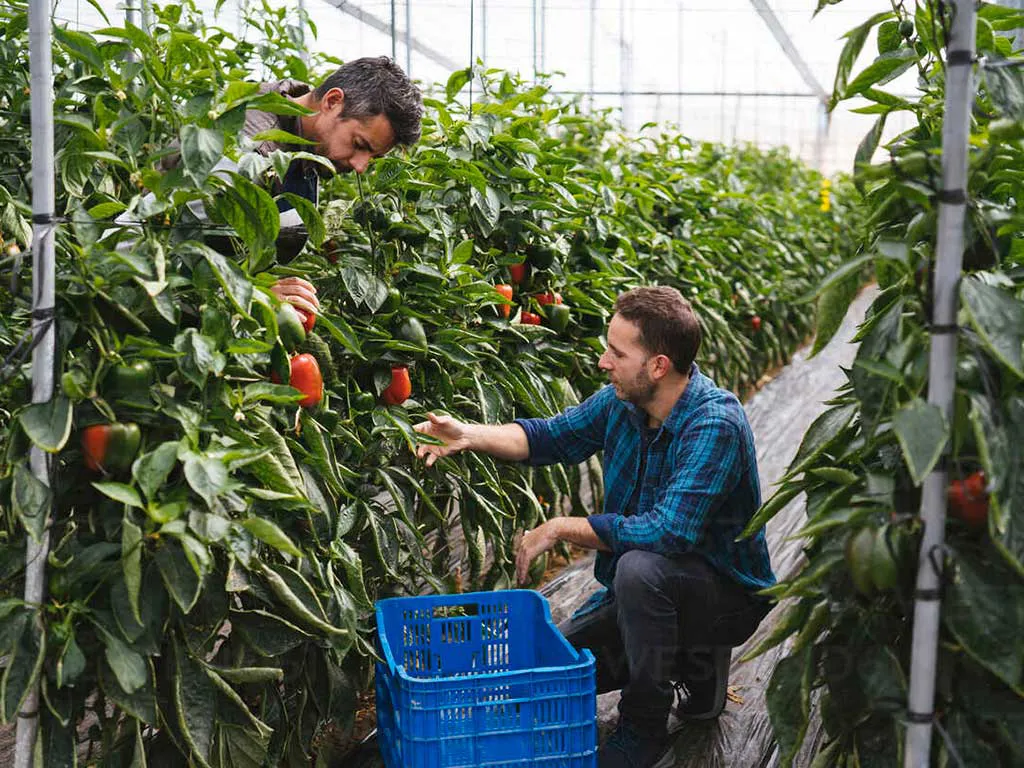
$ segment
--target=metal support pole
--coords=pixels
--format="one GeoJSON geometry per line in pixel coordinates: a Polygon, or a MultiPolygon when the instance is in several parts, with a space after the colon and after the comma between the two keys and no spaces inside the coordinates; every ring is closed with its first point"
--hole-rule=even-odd
{"type": "Polygon", "coordinates": [[[728,33],[726,30],[723,34],[723,39],[721,47],[720,78],[719,88],[724,93],[720,98],[720,126],[719,141],[725,144],[725,103],[726,105],[725,88],[727,62],[728,40],[728,33]]]}
{"type": "Polygon", "coordinates": [[[538,0],[532,0],[532,26],[531,30],[532,38],[532,66],[534,79],[536,79],[538,71],[538,22],[537,18],[538,14],[538,0]]]}
{"type": "MultiPolygon", "coordinates": [[[[684,32],[683,17],[684,4],[680,1],[678,5],[677,16],[677,91],[683,91],[683,36],[684,32]]],[[[683,119],[683,102],[681,97],[677,99],[677,124],[681,127],[683,119]]]]}
{"type": "MultiPolygon", "coordinates": [[[[934,302],[930,340],[928,402],[940,408],[948,423],[952,423],[957,339],[956,322],[963,253],[966,204],[967,153],[970,113],[974,96],[973,63],[975,48],[976,11],[974,0],[944,0],[947,7],[952,6],[953,18],[947,44],[946,92],[942,139],[942,193],[939,203],[936,264],[933,291],[934,302]]],[[[948,442],[938,464],[924,481],[920,515],[924,524],[916,584],[904,768],[928,768],[930,757],[941,602],[942,565],[945,530],[948,442]]]]}
{"type": "Polygon", "coordinates": [[[391,52],[391,58],[394,62],[397,58],[397,38],[396,17],[397,13],[396,6],[396,0],[391,0],[390,5],[390,20],[391,52]]]}
{"type": "Polygon", "coordinates": [[[815,144],[815,167],[821,173],[825,174],[824,163],[824,152],[828,137],[830,127],[831,113],[829,112],[827,102],[821,101],[818,106],[818,117],[815,144]]]}
{"type": "Polygon", "coordinates": [[[297,4],[299,20],[299,26],[301,47],[300,57],[303,62],[308,65],[309,61],[309,55],[306,37],[306,30],[308,17],[305,6],[305,0],[297,0],[297,4]]]}
{"type": "Polygon", "coordinates": [[[626,25],[625,0],[620,0],[619,11],[620,53],[620,70],[621,90],[623,94],[622,103],[622,119],[624,127],[628,130],[631,110],[631,102],[629,94],[631,86],[631,55],[630,46],[626,34],[626,25]]]}
{"type": "Polygon", "coordinates": [[[542,72],[547,72],[546,57],[546,0],[540,0],[540,68],[542,72]]]}
{"type": "MultiPolygon", "coordinates": [[[[358,6],[350,0],[324,0],[328,4],[349,15],[371,28],[386,35],[390,30],[388,22],[358,6]]],[[[451,58],[444,53],[431,47],[409,34],[409,25],[407,25],[406,34],[407,48],[414,50],[448,70],[452,71],[463,68],[464,64],[451,58]]]]}
{"type": "MultiPolygon", "coordinates": [[[[125,6],[125,18],[126,26],[132,26],[140,29],[142,16],[140,12],[142,8],[138,4],[141,0],[128,0],[125,6]]],[[[134,48],[129,48],[126,57],[127,62],[135,62],[139,60],[134,48]]]]}
{"type": "Polygon", "coordinates": [[[412,55],[411,32],[411,4],[412,0],[406,0],[405,7],[405,36],[406,58],[406,75],[412,78],[412,55]]]}
{"type": "Polygon", "coordinates": [[[481,21],[482,27],[481,54],[482,61],[484,62],[485,67],[488,60],[487,51],[487,0],[481,0],[481,21]]]}
{"type": "Polygon", "coordinates": [[[752,5],[765,22],[773,36],[809,88],[821,98],[827,100],[829,95],[817,80],[809,65],[803,60],[789,36],[771,8],[765,0],[751,0],[752,5]]]}
{"type": "MultiPolygon", "coordinates": [[[[53,314],[55,298],[54,227],[55,201],[53,95],[50,5],[48,0],[31,0],[29,11],[32,153],[33,269],[33,333],[36,344],[32,354],[32,397],[34,404],[52,400],[54,387],[55,333],[53,314]]],[[[24,600],[30,606],[38,606],[43,602],[45,590],[45,569],[49,548],[50,508],[45,509],[46,522],[40,542],[27,535],[24,600]]],[[[15,768],[28,768],[32,766],[38,731],[40,702],[38,678],[31,687],[18,715],[15,750],[15,768]]],[[[34,445],[30,452],[30,466],[34,476],[46,485],[50,485],[49,467],[50,457],[34,445]]],[[[41,612],[37,612],[36,620],[41,622],[41,612]]]]}
{"type": "Polygon", "coordinates": [[[597,0],[591,0],[590,4],[589,27],[589,49],[588,53],[589,65],[589,82],[588,89],[590,96],[590,110],[594,110],[595,73],[596,59],[596,41],[597,25],[596,21],[597,9],[597,0]]]}
{"type": "Polygon", "coordinates": [[[473,115],[473,83],[475,72],[475,52],[474,48],[475,32],[475,4],[474,0],[469,0],[470,8],[469,39],[469,73],[468,110],[468,114],[471,121],[473,115]]]}

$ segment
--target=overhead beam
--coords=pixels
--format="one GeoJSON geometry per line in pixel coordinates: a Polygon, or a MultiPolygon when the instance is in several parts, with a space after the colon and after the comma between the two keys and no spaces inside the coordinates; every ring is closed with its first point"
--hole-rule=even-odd
{"type": "MultiPolygon", "coordinates": [[[[390,37],[393,33],[393,27],[391,22],[383,20],[353,3],[346,0],[325,0],[328,4],[353,17],[370,27],[390,37]]],[[[451,71],[465,68],[466,62],[459,63],[414,37],[407,30],[394,30],[394,36],[402,35],[409,49],[416,52],[451,71]]]]}
{"type": "Polygon", "coordinates": [[[787,57],[797,70],[801,77],[807,85],[821,101],[827,102],[829,98],[828,93],[815,77],[810,68],[800,55],[785,29],[765,0],[751,0],[752,4],[764,21],[787,57]]]}

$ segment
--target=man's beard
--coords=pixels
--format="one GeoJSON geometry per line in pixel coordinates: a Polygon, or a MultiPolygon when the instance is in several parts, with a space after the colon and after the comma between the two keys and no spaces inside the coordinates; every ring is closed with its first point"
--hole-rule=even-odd
{"type": "Polygon", "coordinates": [[[634,378],[629,386],[622,384],[619,385],[620,393],[619,398],[632,403],[640,408],[645,408],[653,400],[657,385],[650,378],[645,369],[641,369],[634,378]]]}

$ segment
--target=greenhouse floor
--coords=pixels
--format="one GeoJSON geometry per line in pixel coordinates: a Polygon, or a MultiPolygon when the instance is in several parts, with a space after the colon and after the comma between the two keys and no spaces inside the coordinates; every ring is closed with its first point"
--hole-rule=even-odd
{"type": "MultiPolygon", "coordinates": [[[[755,435],[763,498],[769,498],[774,484],[783,476],[808,427],[845,379],[840,367],[851,366],[857,347],[850,342],[878,290],[873,286],[863,290],[851,306],[843,324],[829,345],[813,359],[808,359],[810,344],[797,352],[792,360],[748,399],[745,407],[755,435]]],[[[777,605],[746,645],[734,649],[727,710],[713,722],[676,724],[675,768],[774,768],[779,762],[765,702],[765,692],[774,666],[787,649],[787,643],[745,663],[737,661],[769,633],[785,608],[777,605]]],[[[803,494],[784,508],[768,525],[767,534],[773,567],[779,580],[792,576],[802,565],[801,542],[787,538],[798,532],[805,520],[803,494]]],[[[592,556],[585,556],[572,563],[540,589],[549,598],[553,619],[558,623],[577,609],[598,585],[592,576],[592,556]]],[[[598,721],[602,738],[617,722],[618,691],[598,696],[598,721]]],[[[794,765],[809,766],[820,739],[820,722],[813,718],[805,744],[794,765]]],[[[371,740],[365,746],[355,764],[367,768],[381,764],[371,740]]]]}

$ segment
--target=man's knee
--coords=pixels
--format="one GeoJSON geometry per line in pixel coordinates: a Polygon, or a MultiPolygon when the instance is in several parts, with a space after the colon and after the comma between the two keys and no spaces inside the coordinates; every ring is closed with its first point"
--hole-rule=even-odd
{"type": "Polygon", "coordinates": [[[622,555],[617,562],[614,580],[614,588],[617,600],[621,601],[660,589],[664,585],[666,573],[664,567],[666,558],[653,553],[637,550],[632,550],[622,555]]]}

